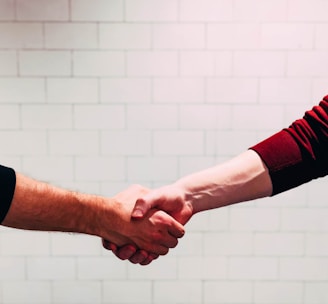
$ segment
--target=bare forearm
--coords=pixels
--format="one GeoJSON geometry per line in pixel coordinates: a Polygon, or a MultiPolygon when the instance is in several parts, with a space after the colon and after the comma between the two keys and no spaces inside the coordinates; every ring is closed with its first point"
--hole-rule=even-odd
{"type": "Polygon", "coordinates": [[[184,189],[187,201],[192,205],[193,213],[220,207],[271,195],[272,191],[272,186],[270,177],[267,169],[259,156],[253,150],[249,150],[224,163],[206,170],[195,173],[178,180],[175,184],[184,189]]]}
{"type": "Polygon", "coordinates": [[[91,234],[97,234],[99,230],[97,226],[98,224],[98,218],[97,214],[105,204],[105,200],[101,197],[78,193],[58,188],[42,182],[36,181],[20,174],[16,174],[16,186],[13,199],[8,213],[1,225],[3,225],[15,228],[33,230],[56,231],[77,232],[91,234]]]}
{"type": "Polygon", "coordinates": [[[184,227],[162,211],[152,211],[143,221],[131,221],[131,212],[136,199],[150,190],[140,186],[133,186],[111,198],[107,198],[99,196],[73,192],[31,179],[20,174],[16,174],[16,185],[11,205],[2,225],[14,228],[30,230],[73,232],[95,235],[121,246],[127,244],[134,244],[143,249],[156,254],[166,254],[169,248],[176,246],[178,238],[184,235],[184,227]]]}

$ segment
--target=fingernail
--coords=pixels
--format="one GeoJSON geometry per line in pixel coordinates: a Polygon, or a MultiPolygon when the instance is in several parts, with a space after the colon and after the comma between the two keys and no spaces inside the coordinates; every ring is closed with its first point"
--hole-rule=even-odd
{"type": "Polygon", "coordinates": [[[143,215],[142,211],[139,209],[137,209],[133,211],[132,216],[135,217],[142,217],[143,215]]]}

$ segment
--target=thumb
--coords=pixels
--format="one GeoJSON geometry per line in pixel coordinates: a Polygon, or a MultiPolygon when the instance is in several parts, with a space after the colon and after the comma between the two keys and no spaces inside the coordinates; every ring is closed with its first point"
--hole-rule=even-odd
{"type": "Polygon", "coordinates": [[[147,201],[143,198],[139,198],[136,202],[136,203],[132,211],[132,218],[137,219],[139,219],[143,218],[152,207],[151,204],[147,203],[147,201]]]}

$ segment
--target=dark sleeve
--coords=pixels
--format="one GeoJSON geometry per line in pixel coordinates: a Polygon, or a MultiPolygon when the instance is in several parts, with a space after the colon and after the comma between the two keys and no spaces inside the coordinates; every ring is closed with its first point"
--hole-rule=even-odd
{"type": "Polygon", "coordinates": [[[277,194],[298,186],[311,180],[317,178],[322,177],[328,174],[328,95],[320,103],[311,110],[306,112],[303,118],[295,121],[291,126],[277,133],[265,140],[250,148],[257,152],[268,168],[273,186],[273,195],[277,194]]]}
{"type": "Polygon", "coordinates": [[[14,170],[0,165],[0,223],[2,223],[8,212],[12,201],[15,189],[16,183],[16,175],[14,170]]]}

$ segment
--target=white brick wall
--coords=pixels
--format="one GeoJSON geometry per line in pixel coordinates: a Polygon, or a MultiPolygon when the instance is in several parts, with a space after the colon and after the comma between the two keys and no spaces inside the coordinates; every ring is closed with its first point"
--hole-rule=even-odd
{"type": "MultiPolygon", "coordinates": [[[[21,0],[0,0],[0,162],[33,177],[65,187],[87,192],[113,195],[134,182],[154,187],[172,182],[181,176],[213,165],[243,151],[256,142],[288,125],[327,94],[328,73],[327,0],[21,0]]],[[[147,267],[136,266],[119,260],[103,249],[99,240],[90,236],[20,231],[0,228],[0,303],[7,304],[110,304],[230,304],[325,304],[328,300],[328,239],[326,178],[278,196],[196,215],[186,226],[187,234],[171,252],[147,267]]]]}

